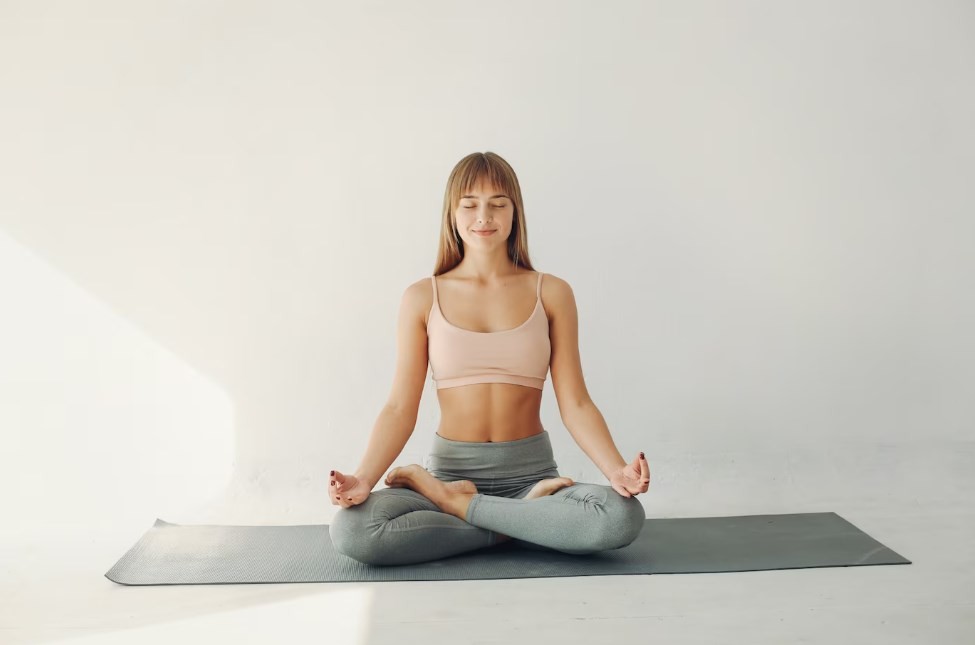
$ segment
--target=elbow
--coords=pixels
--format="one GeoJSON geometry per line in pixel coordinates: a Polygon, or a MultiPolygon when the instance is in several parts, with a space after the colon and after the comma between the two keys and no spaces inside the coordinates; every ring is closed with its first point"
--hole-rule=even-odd
{"type": "Polygon", "coordinates": [[[415,424],[418,417],[418,405],[404,403],[391,400],[385,404],[384,411],[388,414],[396,417],[411,427],[415,424]]]}
{"type": "Polygon", "coordinates": [[[560,406],[560,414],[562,422],[566,427],[570,427],[574,419],[584,416],[585,411],[595,406],[594,402],[587,395],[579,399],[575,399],[570,402],[560,406]]]}

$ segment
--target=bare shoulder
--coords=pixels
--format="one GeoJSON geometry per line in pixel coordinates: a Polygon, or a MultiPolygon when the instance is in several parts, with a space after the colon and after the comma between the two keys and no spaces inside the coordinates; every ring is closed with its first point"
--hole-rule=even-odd
{"type": "Polygon", "coordinates": [[[431,278],[428,276],[417,280],[409,285],[405,288],[402,297],[402,307],[406,309],[412,317],[418,318],[425,326],[427,315],[432,306],[433,300],[433,288],[431,278]]]}
{"type": "Polygon", "coordinates": [[[428,297],[424,290],[423,280],[417,280],[405,288],[400,299],[396,330],[397,361],[392,385],[386,406],[402,411],[415,418],[423,390],[428,361],[426,330],[426,322],[422,308],[424,302],[429,302],[428,297]]]}
{"type": "Polygon", "coordinates": [[[574,294],[570,284],[564,279],[552,273],[544,273],[542,280],[541,295],[544,308],[549,318],[555,318],[564,313],[574,310],[575,306],[574,294]]]}

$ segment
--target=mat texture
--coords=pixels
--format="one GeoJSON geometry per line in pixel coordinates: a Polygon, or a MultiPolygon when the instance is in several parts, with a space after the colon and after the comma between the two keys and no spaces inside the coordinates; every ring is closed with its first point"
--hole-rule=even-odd
{"type": "Polygon", "coordinates": [[[327,525],[261,526],[177,525],[159,519],[105,575],[114,582],[131,585],[438,580],[515,578],[634,574],[725,572],[737,571],[911,563],[834,512],[788,514],[647,519],[638,539],[625,548],[588,555],[572,555],[513,546],[511,542],[429,563],[384,567],[361,564],[333,550],[327,525]]]}

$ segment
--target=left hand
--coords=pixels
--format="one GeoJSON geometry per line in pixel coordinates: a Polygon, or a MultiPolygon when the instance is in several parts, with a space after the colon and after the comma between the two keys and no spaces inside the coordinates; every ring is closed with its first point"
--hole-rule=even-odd
{"type": "Polygon", "coordinates": [[[642,451],[633,461],[614,472],[609,476],[609,481],[613,489],[624,497],[630,497],[647,491],[649,487],[650,476],[648,463],[642,451]]]}

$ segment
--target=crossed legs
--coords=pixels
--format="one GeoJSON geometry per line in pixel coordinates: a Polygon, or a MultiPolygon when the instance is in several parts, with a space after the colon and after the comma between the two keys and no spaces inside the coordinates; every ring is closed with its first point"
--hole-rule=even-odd
{"type": "Polygon", "coordinates": [[[583,554],[623,547],[631,543],[642,528],[646,516],[641,503],[634,498],[624,498],[610,487],[593,484],[572,484],[568,478],[560,477],[541,480],[513,498],[480,494],[471,481],[442,482],[417,464],[391,470],[386,482],[390,487],[372,493],[362,504],[339,511],[330,527],[330,535],[336,550],[363,563],[381,565],[407,564],[433,560],[491,546],[510,539],[568,553],[583,554]]]}

